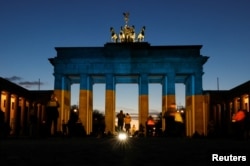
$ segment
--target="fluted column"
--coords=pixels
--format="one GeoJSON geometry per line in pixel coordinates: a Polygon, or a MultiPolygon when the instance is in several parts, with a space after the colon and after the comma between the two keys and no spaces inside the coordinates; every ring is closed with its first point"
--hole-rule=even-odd
{"type": "Polygon", "coordinates": [[[148,89],[148,75],[146,74],[141,74],[139,80],[139,124],[141,124],[145,127],[146,127],[145,124],[147,120],[149,111],[149,106],[148,89]]]}
{"type": "Polygon", "coordinates": [[[208,125],[203,122],[206,122],[207,114],[204,109],[203,102],[204,102],[202,86],[202,72],[197,72],[193,74],[189,76],[189,77],[186,81],[186,116],[187,134],[188,136],[192,136],[195,132],[198,132],[200,134],[206,134],[204,130],[204,125],[206,126],[208,125]]]}
{"type": "Polygon", "coordinates": [[[250,112],[250,92],[247,96],[247,105],[248,103],[247,111],[250,112]]]}
{"type": "Polygon", "coordinates": [[[26,120],[27,115],[25,111],[26,106],[25,108],[26,101],[24,97],[21,97],[19,101],[21,102],[19,102],[20,110],[20,123],[21,127],[22,131],[21,129],[21,134],[24,134],[25,131],[23,130],[27,127],[25,122],[26,120]]]}
{"type": "Polygon", "coordinates": [[[70,109],[70,94],[71,87],[70,80],[67,76],[60,74],[54,74],[55,78],[54,86],[55,88],[54,92],[57,98],[60,105],[59,110],[59,117],[57,126],[57,130],[60,131],[61,129],[62,122],[63,118],[66,122],[67,121],[66,117],[69,117],[70,109]]]}
{"type": "Polygon", "coordinates": [[[2,104],[2,92],[0,88],[0,108],[3,112],[2,107],[3,107],[2,104]]]}
{"type": "Polygon", "coordinates": [[[19,100],[19,96],[15,95],[13,95],[12,108],[13,113],[11,117],[13,121],[13,127],[12,125],[13,134],[19,135],[20,129],[21,128],[20,123],[20,115],[19,100]]]}
{"type": "Polygon", "coordinates": [[[105,123],[106,125],[105,132],[109,132],[114,133],[115,129],[115,96],[115,80],[113,74],[107,74],[106,77],[106,84],[105,101],[105,123]]]}
{"type": "Polygon", "coordinates": [[[67,123],[69,115],[71,106],[70,105],[71,91],[70,93],[71,89],[71,85],[70,80],[67,76],[63,76],[62,79],[62,87],[61,94],[62,94],[61,98],[61,102],[59,102],[60,106],[61,109],[60,109],[59,113],[58,126],[57,126],[60,132],[62,129],[62,120],[66,121],[67,123]]]}
{"type": "Polygon", "coordinates": [[[90,75],[82,74],[80,80],[80,87],[79,112],[79,118],[83,125],[86,131],[86,134],[90,135],[92,127],[91,121],[92,123],[91,116],[92,118],[93,104],[93,100],[92,87],[92,83],[90,75]]]}
{"type": "MultiPolygon", "coordinates": [[[[59,127],[60,128],[61,119],[61,115],[62,113],[60,112],[64,111],[64,106],[65,108],[64,101],[64,97],[65,93],[64,90],[64,86],[63,75],[61,74],[56,74],[58,73],[54,74],[55,81],[54,82],[54,93],[56,97],[57,98],[60,105],[60,107],[58,109],[59,113],[59,117],[57,127],[57,132],[59,127]]],[[[40,113],[42,110],[39,105],[38,113],[40,114],[38,114],[41,120],[42,114],[43,113],[40,113]]],[[[51,131],[54,131],[52,128],[51,131]]],[[[53,129],[53,126],[52,127],[53,129]]]]}
{"type": "Polygon", "coordinates": [[[11,103],[11,96],[9,92],[5,92],[6,97],[5,98],[4,104],[5,116],[5,122],[8,124],[10,124],[10,117],[11,103]]]}
{"type": "MultiPolygon", "coordinates": [[[[162,112],[163,118],[167,111],[175,111],[176,109],[175,89],[175,74],[176,73],[172,72],[164,76],[163,75],[162,86],[162,112]]],[[[163,119],[162,122],[163,122],[162,126],[163,128],[163,132],[166,128],[165,119],[163,119]]]]}

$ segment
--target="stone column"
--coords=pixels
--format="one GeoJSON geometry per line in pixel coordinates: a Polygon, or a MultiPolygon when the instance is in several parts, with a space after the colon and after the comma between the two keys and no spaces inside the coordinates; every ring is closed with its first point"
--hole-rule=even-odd
{"type": "Polygon", "coordinates": [[[37,103],[36,105],[37,117],[38,122],[41,123],[43,119],[42,118],[42,108],[41,103],[37,103]]]}
{"type": "Polygon", "coordinates": [[[5,98],[3,98],[3,107],[2,108],[4,112],[4,119],[5,123],[10,124],[10,93],[6,92],[4,92],[5,98]]]}
{"type": "Polygon", "coordinates": [[[142,124],[145,128],[146,130],[146,126],[145,126],[148,116],[149,110],[149,106],[148,89],[148,75],[146,74],[141,74],[139,80],[139,124],[142,124]]]}
{"type": "Polygon", "coordinates": [[[0,108],[3,112],[4,110],[3,111],[2,99],[2,91],[0,89],[0,108]]]}
{"type": "Polygon", "coordinates": [[[247,96],[248,101],[247,99],[248,102],[246,103],[248,104],[247,111],[250,112],[250,92],[247,96]]]}
{"type": "Polygon", "coordinates": [[[233,114],[235,114],[238,110],[239,109],[238,98],[237,97],[233,99],[233,107],[234,105],[233,110],[233,114]]]}
{"type": "Polygon", "coordinates": [[[8,124],[10,124],[10,117],[11,103],[11,96],[9,92],[5,92],[6,97],[4,103],[5,117],[5,122],[8,124]]]}
{"type": "Polygon", "coordinates": [[[195,129],[195,118],[194,97],[194,76],[192,75],[190,75],[188,79],[186,81],[186,132],[187,136],[192,136],[193,133],[194,135],[195,129]]]}
{"type": "MultiPolygon", "coordinates": [[[[162,113],[163,117],[164,117],[164,114],[168,111],[175,111],[176,109],[175,89],[175,73],[173,72],[171,73],[166,74],[168,75],[163,76],[162,85],[162,113]]],[[[164,132],[166,128],[165,120],[164,118],[162,120],[162,128],[164,132]]]]}
{"type": "Polygon", "coordinates": [[[191,75],[190,75],[186,82],[186,116],[187,134],[188,136],[192,136],[195,132],[198,132],[200,134],[205,134],[204,127],[204,119],[207,118],[203,116],[207,114],[203,112],[204,107],[203,104],[204,97],[203,99],[202,80],[202,76],[201,72],[197,72],[191,75]]]}
{"type": "Polygon", "coordinates": [[[71,106],[70,105],[70,92],[71,86],[69,78],[67,76],[60,74],[54,74],[55,79],[54,84],[54,93],[56,96],[60,105],[59,110],[58,108],[59,114],[59,115],[57,127],[57,131],[59,131],[61,130],[62,122],[63,118],[66,122],[68,119],[64,119],[69,116],[71,106]]]}
{"type": "Polygon", "coordinates": [[[105,122],[106,126],[105,131],[107,134],[108,132],[113,133],[115,132],[115,117],[116,119],[115,110],[115,80],[113,75],[111,74],[107,74],[106,77],[106,84],[105,101],[105,122]]]}
{"type": "MultiPolygon", "coordinates": [[[[58,123],[57,127],[58,129],[61,122],[61,112],[64,111],[64,106],[65,108],[64,101],[64,88],[63,90],[64,86],[63,76],[64,75],[55,73],[54,76],[55,79],[54,84],[54,93],[57,98],[60,105],[59,110],[58,108],[59,114],[58,123]]],[[[41,109],[39,106],[38,108],[41,110],[41,109]]],[[[52,128],[51,131],[54,131],[52,128]]],[[[52,127],[53,129],[53,124],[52,127]]]]}
{"type": "Polygon", "coordinates": [[[26,106],[25,108],[26,101],[24,97],[23,97],[21,98],[20,99],[20,104],[19,102],[20,110],[20,120],[21,130],[21,134],[25,134],[24,132],[26,131],[24,131],[27,127],[26,123],[25,123],[27,119],[26,120],[27,114],[25,110],[26,106]]]}
{"type": "Polygon", "coordinates": [[[19,100],[19,96],[15,95],[12,96],[14,97],[13,104],[13,109],[12,107],[13,115],[12,119],[13,121],[13,134],[19,135],[21,127],[20,124],[21,126],[20,121],[20,113],[19,100]]]}
{"type": "Polygon", "coordinates": [[[241,100],[241,109],[247,110],[247,96],[245,94],[240,96],[241,100]]]}
{"type": "Polygon", "coordinates": [[[66,76],[62,76],[61,79],[62,79],[61,82],[62,86],[61,84],[61,102],[59,99],[59,105],[60,103],[59,111],[58,126],[58,131],[61,131],[62,129],[62,121],[63,119],[66,123],[67,121],[69,116],[71,105],[70,106],[71,95],[70,90],[71,92],[71,86],[70,79],[66,76]]]}
{"type": "Polygon", "coordinates": [[[87,136],[88,135],[91,133],[92,125],[92,120],[91,120],[93,109],[93,100],[92,87],[92,83],[91,78],[90,76],[86,74],[82,74],[80,80],[80,89],[79,106],[79,118],[83,125],[86,131],[87,136]]]}

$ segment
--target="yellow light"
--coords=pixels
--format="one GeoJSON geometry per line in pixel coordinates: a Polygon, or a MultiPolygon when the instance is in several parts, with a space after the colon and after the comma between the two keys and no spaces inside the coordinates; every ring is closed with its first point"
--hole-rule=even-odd
{"type": "Polygon", "coordinates": [[[125,133],[119,133],[118,135],[118,139],[122,141],[126,140],[127,138],[127,134],[125,133]]]}

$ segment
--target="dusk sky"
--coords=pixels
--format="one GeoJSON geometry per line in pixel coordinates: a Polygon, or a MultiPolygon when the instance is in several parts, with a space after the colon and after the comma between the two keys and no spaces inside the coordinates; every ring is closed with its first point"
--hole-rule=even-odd
{"type": "MultiPolygon", "coordinates": [[[[81,47],[98,46],[102,47],[105,43],[110,42],[110,26],[114,27],[117,33],[124,24],[123,12],[130,12],[129,25],[134,25],[138,34],[142,26],[146,26],[145,41],[151,44],[151,46],[164,45],[202,45],[201,54],[210,57],[204,66],[203,85],[203,90],[228,90],[245,82],[250,80],[250,6],[250,0],[132,0],[25,0],[0,0],[0,76],[20,85],[29,90],[38,90],[38,83],[40,78],[40,90],[52,90],[54,87],[53,66],[49,63],[48,59],[56,56],[55,47],[81,47]],[[217,82],[218,77],[219,87],[217,82]]],[[[124,85],[117,84],[117,98],[116,104],[117,110],[122,108],[127,112],[138,111],[138,85],[134,84],[124,85]]],[[[157,84],[150,84],[149,88],[150,110],[161,110],[161,85],[157,84]]],[[[94,109],[104,110],[104,100],[105,84],[96,84],[94,87],[94,109]]],[[[185,105],[184,97],[185,93],[183,84],[177,86],[177,105],[185,105]]],[[[72,104],[77,104],[78,100],[75,93],[78,91],[77,85],[73,85],[72,104]]]]}

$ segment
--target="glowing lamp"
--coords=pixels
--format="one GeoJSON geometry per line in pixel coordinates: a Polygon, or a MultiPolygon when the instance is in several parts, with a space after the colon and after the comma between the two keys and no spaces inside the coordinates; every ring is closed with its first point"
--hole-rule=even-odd
{"type": "Polygon", "coordinates": [[[127,134],[125,133],[119,133],[118,135],[118,139],[122,141],[126,140],[127,138],[127,134]]]}

